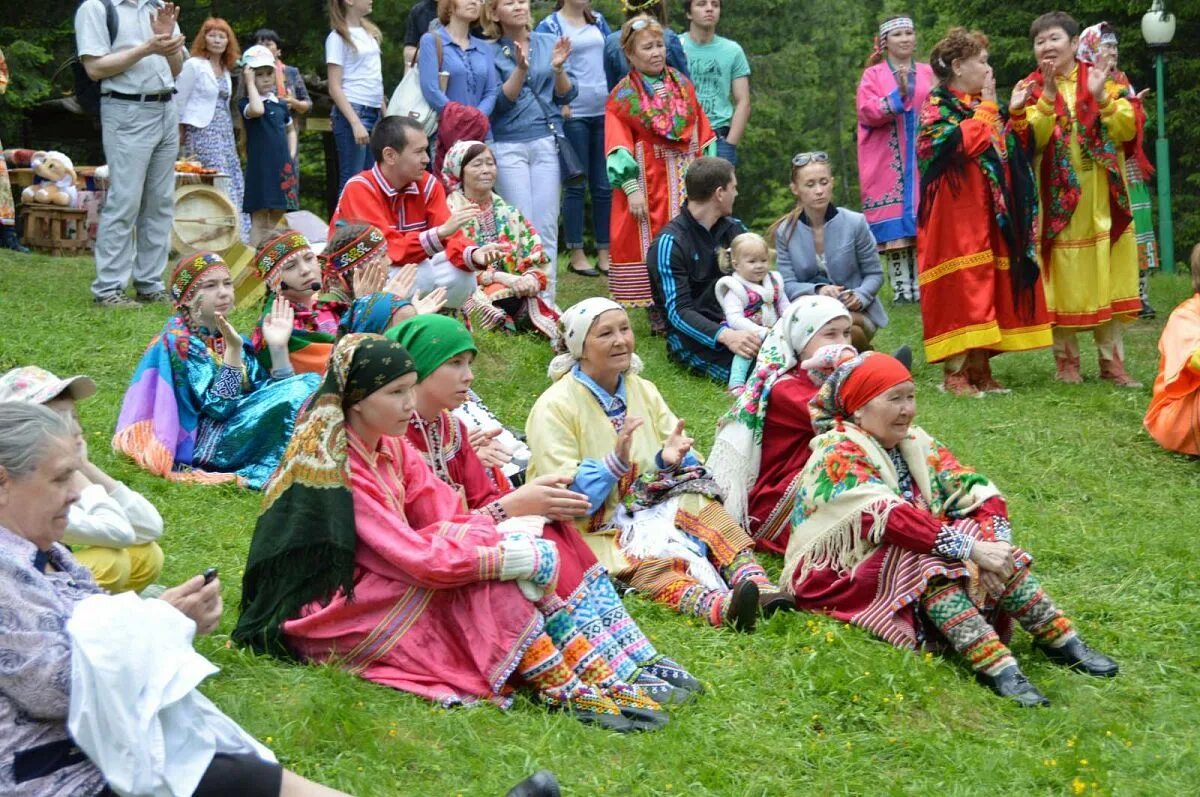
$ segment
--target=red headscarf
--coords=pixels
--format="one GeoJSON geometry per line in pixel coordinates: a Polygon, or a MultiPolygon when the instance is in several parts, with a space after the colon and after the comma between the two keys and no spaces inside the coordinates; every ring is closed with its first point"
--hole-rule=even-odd
{"type": "Polygon", "coordinates": [[[889,355],[877,353],[872,356],[864,358],[846,379],[840,390],[840,401],[844,415],[848,417],[871,400],[884,392],[897,385],[912,381],[913,377],[907,368],[897,359],[889,355]]]}

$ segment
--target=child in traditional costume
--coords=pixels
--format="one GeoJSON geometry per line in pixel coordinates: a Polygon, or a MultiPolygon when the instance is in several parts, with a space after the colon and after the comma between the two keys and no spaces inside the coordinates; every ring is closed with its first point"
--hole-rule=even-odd
{"type": "Polygon", "coordinates": [[[840,300],[824,295],[798,296],[768,335],[760,350],[748,384],[732,408],[721,419],[707,466],[725,493],[724,507],[735,520],[750,532],[758,550],[782,555],[786,549],[799,474],[810,456],[809,444],[815,435],[808,407],[821,382],[807,371],[823,363],[816,355],[828,346],[838,349],[828,353],[833,366],[839,358],[858,354],[850,344],[851,313],[840,300]]]}
{"type": "Polygon", "coordinates": [[[606,569],[635,589],[681,613],[699,617],[716,627],[727,623],[744,632],[754,629],[761,605],[766,614],[788,606],[754,557],[752,541],[719,503],[720,490],[692,450],[692,440],[653,384],[638,375],[642,363],[634,353],[634,339],[625,310],[613,301],[597,297],[579,303],[563,313],[561,342],[566,350],[552,361],[549,374],[555,383],[538,398],[527,420],[526,434],[533,453],[528,477],[551,475],[570,477],[572,489],[589,497],[589,514],[575,519],[575,525],[606,569]]]}
{"type": "Polygon", "coordinates": [[[486,512],[501,520],[509,516],[539,515],[548,519],[541,536],[556,543],[560,559],[560,574],[555,594],[568,606],[575,623],[623,682],[637,685],[658,702],[684,700],[690,693],[703,691],[703,686],[676,663],[658,653],[626,611],[606,572],[570,521],[588,511],[588,497],[565,488],[569,477],[545,476],[514,489],[498,468],[486,468],[471,444],[467,425],[452,413],[470,392],[476,348],[470,333],[458,320],[446,316],[426,315],[404,322],[386,335],[407,348],[417,369],[416,408],[406,435],[440,479],[460,491],[469,510],[486,512]]]}
{"type": "Polygon", "coordinates": [[[293,368],[299,373],[323,374],[337,337],[345,332],[367,332],[381,334],[396,323],[414,315],[417,311],[409,300],[381,290],[384,266],[376,267],[369,291],[359,299],[321,293],[322,285],[321,262],[305,236],[293,230],[285,230],[265,243],[257,253],[253,265],[266,287],[263,313],[252,336],[252,345],[261,364],[269,364],[269,354],[262,332],[263,322],[271,313],[276,297],[282,297],[292,306],[294,315],[294,331],[289,343],[289,355],[293,368]]]}
{"type": "Polygon", "coordinates": [[[1026,678],[1005,643],[1015,619],[1051,660],[1094,676],[1115,677],[1119,665],[1083,642],[1069,619],[1057,608],[1030,570],[1032,557],[1014,544],[1005,502],[992,482],[959,463],[950,451],[912,423],[917,408],[912,377],[905,366],[889,355],[868,352],[840,365],[825,382],[811,405],[816,436],[809,460],[801,474],[783,572],[784,588],[795,595],[797,607],[865,628],[893,645],[914,649],[931,640],[945,641],[967,659],[982,684],[1026,707],[1050,703],[1026,678]]]}
{"type": "Polygon", "coordinates": [[[401,345],[380,336],[350,334],[337,343],[324,384],[296,430],[284,459],[267,487],[244,575],[242,613],[233,638],[259,651],[317,662],[332,662],[371,681],[407,691],[446,706],[488,700],[507,708],[511,703],[513,675],[519,675],[550,706],[570,710],[577,719],[618,731],[659,728],[667,719],[642,691],[621,681],[578,628],[555,590],[563,562],[553,542],[539,537],[543,518],[514,518],[500,523],[488,512],[468,513],[460,493],[439,479],[403,436],[414,406],[415,364],[401,345]]]}
{"type": "Polygon", "coordinates": [[[1192,283],[1195,294],[1175,308],[1164,327],[1159,343],[1160,363],[1153,387],[1153,395],[1143,423],[1154,439],[1166,449],[1196,456],[1200,454],[1200,243],[1192,251],[1190,260],[1192,283]]]}
{"type": "Polygon", "coordinates": [[[294,373],[288,355],[288,344],[293,332],[293,313],[287,301],[277,301],[262,327],[272,366],[269,373],[225,317],[235,307],[232,280],[227,264],[214,252],[200,252],[182,259],[175,268],[169,287],[177,311],[141,357],[123,401],[112,446],[147,470],[168,479],[209,483],[234,480],[256,490],[263,486],[284,452],[297,414],[319,385],[319,376],[294,373]]]}
{"type": "Polygon", "coordinates": [[[1053,342],[1036,252],[1037,189],[1030,161],[1034,148],[1024,110],[1028,89],[1024,84],[1014,88],[1011,105],[1019,112],[1010,122],[997,106],[994,77],[988,61],[988,39],[981,33],[953,27],[933,48],[930,62],[939,81],[922,110],[917,150],[922,175],[917,254],[923,297],[921,305],[927,362],[944,364],[943,390],[961,396],[1009,392],[991,375],[990,360],[995,354],[1046,348],[1053,342]]]}
{"type": "Polygon", "coordinates": [[[551,262],[543,248],[540,235],[521,212],[493,190],[498,169],[493,153],[484,142],[465,140],[452,145],[443,163],[442,175],[449,194],[447,202],[452,212],[468,207],[478,208],[478,213],[463,228],[463,233],[477,245],[498,244],[503,254],[485,269],[476,273],[478,288],[464,309],[485,328],[513,330],[534,328],[553,341],[560,312],[545,292],[550,284],[551,262]]]}
{"type": "MultiPolygon", "coordinates": [[[[720,267],[727,274],[716,281],[715,294],[722,307],[728,328],[756,332],[763,340],[786,310],[789,304],[780,274],[771,268],[771,256],[766,240],[754,233],[742,233],[733,239],[729,247],[719,257],[720,267]]],[[[740,393],[747,380],[753,360],[741,355],[734,355],[728,386],[732,392],[740,393]]]]}

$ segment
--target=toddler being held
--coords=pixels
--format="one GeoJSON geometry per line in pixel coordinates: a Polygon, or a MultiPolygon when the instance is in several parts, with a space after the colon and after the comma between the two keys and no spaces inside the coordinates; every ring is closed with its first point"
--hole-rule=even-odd
{"type": "MultiPolygon", "coordinates": [[[[734,238],[729,248],[718,254],[719,263],[726,276],[719,278],[715,288],[716,296],[723,309],[726,323],[731,329],[757,332],[762,340],[786,310],[790,303],[784,291],[781,275],[773,269],[771,253],[763,236],[748,231],[734,238]]],[[[737,395],[743,389],[754,360],[737,355],[732,363],[729,384],[730,391],[737,395]]]]}

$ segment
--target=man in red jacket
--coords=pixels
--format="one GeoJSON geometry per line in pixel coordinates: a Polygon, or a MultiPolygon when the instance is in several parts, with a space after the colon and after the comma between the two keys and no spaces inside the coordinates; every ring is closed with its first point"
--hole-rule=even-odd
{"type": "MultiPolygon", "coordinates": [[[[376,165],[352,178],[345,184],[328,235],[333,236],[339,221],[369,223],[385,231],[389,256],[394,267],[412,264],[428,265],[428,273],[418,275],[418,290],[430,290],[433,283],[447,288],[449,295],[455,293],[450,283],[464,282],[474,288],[474,273],[502,254],[497,245],[475,246],[460,230],[479,213],[477,207],[469,206],[452,213],[448,208],[444,186],[425,170],[428,163],[428,140],[421,125],[408,117],[388,116],[376,125],[369,139],[376,165]],[[446,267],[447,263],[460,273],[455,274],[446,267]]],[[[457,306],[452,295],[448,303],[457,306]]]]}

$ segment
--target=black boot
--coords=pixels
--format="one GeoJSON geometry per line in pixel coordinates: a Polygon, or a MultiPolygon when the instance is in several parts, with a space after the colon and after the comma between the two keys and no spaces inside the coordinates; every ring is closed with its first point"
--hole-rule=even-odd
{"type": "Polygon", "coordinates": [[[507,793],[506,797],[560,797],[561,793],[558,782],[553,774],[548,770],[541,770],[519,783],[507,793]]]}
{"type": "Polygon", "coordinates": [[[1096,677],[1115,677],[1119,671],[1119,665],[1109,657],[1091,648],[1076,635],[1062,646],[1054,647],[1038,645],[1044,654],[1054,662],[1096,677]]]}
{"type": "Polygon", "coordinates": [[[757,585],[752,581],[746,580],[735,586],[730,594],[726,620],[735,630],[746,633],[752,633],[755,629],[759,611],[759,591],[757,585]]]}
{"type": "Polygon", "coordinates": [[[1011,700],[1024,707],[1050,706],[1050,702],[1026,677],[1020,670],[1018,665],[1013,664],[992,676],[979,672],[975,673],[977,680],[1000,696],[1011,700]]]}
{"type": "Polygon", "coordinates": [[[21,244],[15,227],[10,225],[0,225],[0,248],[8,249],[23,254],[27,254],[31,251],[21,244]]]}

